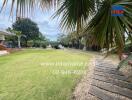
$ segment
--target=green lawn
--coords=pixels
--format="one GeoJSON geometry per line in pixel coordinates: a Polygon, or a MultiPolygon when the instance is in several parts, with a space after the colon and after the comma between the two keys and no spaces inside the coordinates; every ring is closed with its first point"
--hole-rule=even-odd
{"type": "Polygon", "coordinates": [[[64,62],[69,64],[77,62],[80,63],[85,62],[89,62],[89,61],[92,56],[86,53],[79,52],[75,52],[59,50],[42,50],[38,49],[34,50],[32,49],[28,49],[30,50],[25,50],[18,52],[5,56],[0,57],[0,100],[70,100],[73,90],[78,81],[82,75],[83,74],[78,74],[73,72],[73,71],[84,70],[88,67],[84,64],[76,65],[70,65],[68,66],[60,64],[56,65],[52,65],[46,66],[45,63],[50,63],[52,64],[58,62],[64,62]],[[68,71],[71,73],[66,73],[68,71]]]}

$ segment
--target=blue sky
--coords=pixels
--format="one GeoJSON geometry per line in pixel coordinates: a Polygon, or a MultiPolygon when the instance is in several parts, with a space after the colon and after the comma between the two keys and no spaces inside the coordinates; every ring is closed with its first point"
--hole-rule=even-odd
{"type": "MultiPolygon", "coordinates": [[[[33,15],[32,13],[32,17],[30,14],[30,19],[37,23],[40,30],[40,32],[41,32],[49,39],[53,41],[57,40],[58,33],[59,35],[61,32],[61,30],[59,28],[59,20],[57,18],[53,20],[51,17],[54,13],[54,11],[52,9],[48,11],[43,12],[39,9],[36,9],[35,13],[33,15]]],[[[11,27],[12,23],[15,22],[15,17],[14,15],[12,19],[12,16],[10,19],[9,17],[10,7],[11,3],[9,2],[6,8],[6,10],[1,13],[0,14],[0,28],[5,29],[9,27],[11,27]]],[[[1,9],[2,1],[2,0],[0,0],[0,7],[1,9]]]]}

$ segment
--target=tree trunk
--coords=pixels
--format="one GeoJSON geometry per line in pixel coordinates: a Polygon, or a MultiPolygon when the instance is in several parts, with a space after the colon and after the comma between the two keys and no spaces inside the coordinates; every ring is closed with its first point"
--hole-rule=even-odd
{"type": "Polygon", "coordinates": [[[21,36],[18,36],[18,48],[21,48],[21,36]]]}
{"type": "Polygon", "coordinates": [[[81,18],[78,18],[77,23],[77,31],[78,43],[78,47],[80,50],[80,33],[79,32],[81,28],[81,18]]]}
{"type": "Polygon", "coordinates": [[[121,57],[122,59],[123,47],[118,47],[118,55],[120,60],[122,60],[121,57]]]}

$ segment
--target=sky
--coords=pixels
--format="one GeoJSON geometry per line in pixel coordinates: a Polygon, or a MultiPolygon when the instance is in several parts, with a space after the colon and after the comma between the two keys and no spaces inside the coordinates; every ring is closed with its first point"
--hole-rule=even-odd
{"type": "MultiPolygon", "coordinates": [[[[52,9],[48,11],[43,12],[39,9],[36,9],[35,13],[34,13],[28,17],[30,18],[30,19],[37,23],[41,33],[45,36],[52,41],[56,41],[57,39],[58,34],[61,34],[62,33],[60,29],[59,28],[59,20],[58,18],[54,19],[53,19],[50,17],[54,14],[54,10],[52,9]]],[[[15,22],[15,16],[9,18],[10,14],[10,7],[11,3],[9,2],[7,5],[6,10],[5,8],[1,14],[0,12],[0,29],[8,29],[6,28],[11,27],[13,22],[15,22]]],[[[0,0],[0,9],[2,5],[2,0],[0,0]]]]}

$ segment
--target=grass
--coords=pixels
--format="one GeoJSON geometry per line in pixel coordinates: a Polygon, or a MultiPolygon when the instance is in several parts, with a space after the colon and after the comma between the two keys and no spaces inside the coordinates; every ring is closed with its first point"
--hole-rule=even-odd
{"type": "Polygon", "coordinates": [[[89,62],[89,61],[92,56],[86,53],[77,52],[73,52],[60,50],[44,50],[36,49],[38,50],[28,49],[30,50],[26,50],[18,52],[5,56],[0,57],[0,100],[70,100],[72,93],[73,90],[78,80],[82,75],[82,73],[80,74],[71,73],[67,74],[63,71],[84,70],[88,67],[87,66],[82,64],[78,66],[74,65],[70,66],[62,66],[61,64],[56,66],[51,65],[49,66],[44,66],[44,64],[50,62],[48,63],[63,62],[76,62],[80,63],[83,62],[89,62]]]}

